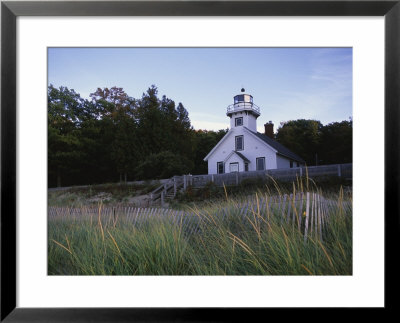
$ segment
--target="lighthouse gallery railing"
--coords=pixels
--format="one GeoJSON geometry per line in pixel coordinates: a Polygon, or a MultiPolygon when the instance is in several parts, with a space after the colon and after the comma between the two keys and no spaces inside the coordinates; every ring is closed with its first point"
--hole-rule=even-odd
{"type": "Polygon", "coordinates": [[[258,114],[260,114],[260,109],[258,106],[251,102],[237,102],[239,103],[232,104],[227,107],[227,114],[235,112],[235,111],[248,110],[256,112],[258,114]]]}

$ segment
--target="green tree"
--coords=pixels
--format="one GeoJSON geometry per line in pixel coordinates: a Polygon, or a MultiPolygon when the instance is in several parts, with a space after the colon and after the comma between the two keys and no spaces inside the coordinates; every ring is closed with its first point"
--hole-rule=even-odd
{"type": "Polygon", "coordinates": [[[352,121],[333,122],[327,125],[322,128],[321,141],[321,145],[320,152],[321,158],[324,164],[351,163],[352,161],[352,121]]]}
{"type": "Polygon", "coordinates": [[[193,174],[208,174],[208,164],[203,160],[207,155],[223,137],[227,133],[228,129],[224,130],[215,131],[199,130],[193,131],[194,135],[194,145],[195,149],[194,162],[195,165],[193,170],[193,174]]]}
{"type": "Polygon", "coordinates": [[[85,184],[91,184],[115,181],[116,175],[117,177],[114,161],[112,160],[110,152],[111,148],[111,143],[114,137],[114,125],[110,120],[98,119],[91,119],[82,123],[80,131],[81,133],[80,139],[82,147],[86,154],[86,158],[81,159],[79,166],[80,178],[85,181],[85,184]]]}
{"type": "Polygon", "coordinates": [[[135,112],[135,117],[138,122],[137,136],[141,138],[141,144],[139,148],[141,153],[141,160],[144,160],[145,156],[162,151],[167,140],[165,138],[166,134],[164,132],[163,116],[160,110],[160,102],[157,96],[158,90],[154,85],[148,89],[146,93],[143,93],[142,98],[138,102],[137,108],[135,112]]]}
{"type": "Polygon", "coordinates": [[[126,182],[129,173],[133,173],[134,165],[138,157],[134,145],[136,142],[136,125],[135,114],[136,104],[135,100],[128,95],[122,88],[116,87],[112,87],[111,89],[107,88],[102,89],[98,88],[94,93],[90,94],[92,101],[100,112],[100,116],[102,120],[101,125],[106,126],[108,130],[112,129],[111,133],[111,137],[105,144],[109,151],[109,155],[122,182],[122,176],[126,182]]]}
{"type": "Polygon", "coordinates": [[[182,103],[179,103],[177,109],[176,108],[177,115],[177,119],[182,128],[187,130],[191,129],[191,123],[189,117],[188,111],[185,108],[182,103]]]}
{"type": "Polygon", "coordinates": [[[318,158],[321,141],[321,132],[323,126],[320,121],[300,119],[281,123],[280,127],[277,129],[276,140],[304,159],[309,166],[316,165],[318,158]]]}
{"type": "Polygon", "coordinates": [[[48,88],[48,113],[49,123],[58,128],[65,133],[76,127],[84,120],[91,116],[93,106],[89,104],[88,100],[82,99],[72,88],[71,90],[66,87],[62,86],[58,89],[51,85],[48,88]]]}
{"type": "Polygon", "coordinates": [[[57,89],[50,85],[48,89],[48,121],[49,185],[66,185],[102,183],[124,178],[159,178],[192,172],[198,166],[196,159],[200,160],[202,172],[208,171],[203,160],[205,154],[218,142],[216,133],[210,131],[209,138],[199,139],[191,125],[188,112],[182,103],[177,104],[164,95],[159,100],[157,87],[153,85],[138,99],[131,98],[121,87],[99,88],[90,95],[91,100],[82,99],[76,92],[65,87],[57,89]],[[196,146],[200,146],[200,154],[196,146]]]}
{"type": "Polygon", "coordinates": [[[96,92],[89,94],[93,102],[95,102],[100,112],[101,117],[108,117],[115,118],[117,113],[119,113],[122,109],[127,115],[133,116],[135,100],[131,97],[121,88],[115,86],[111,88],[97,88],[96,92]]]}
{"type": "Polygon", "coordinates": [[[79,162],[85,158],[85,151],[82,149],[80,128],[82,123],[90,117],[90,109],[93,108],[88,101],[83,99],[73,90],[71,90],[66,87],[61,87],[57,89],[51,84],[48,88],[48,173],[50,182],[52,178],[56,178],[57,187],[62,185],[62,179],[76,175],[79,162]]]}
{"type": "Polygon", "coordinates": [[[135,117],[138,123],[138,135],[141,139],[141,144],[139,147],[141,152],[142,162],[151,154],[157,154],[168,151],[182,157],[186,160],[193,160],[193,148],[192,146],[193,136],[189,118],[186,110],[181,103],[176,107],[175,102],[164,95],[161,100],[157,98],[158,91],[157,87],[153,85],[147,91],[138,102],[138,106],[136,112],[135,117]]]}
{"type": "Polygon", "coordinates": [[[120,175],[120,182],[123,175],[124,179],[126,183],[128,174],[133,174],[135,165],[139,161],[139,157],[137,153],[136,147],[137,143],[136,128],[136,123],[134,119],[121,111],[122,112],[118,113],[115,119],[115,131],[111,151],[112,158],[116,164],[117,171],[120,175]]]}
{"type": "Polygon", "coordinates": [[[188,112],[185,108],[182,103],[179,103],[176,109],[175,113],[176,117],[173,123],[172,134],[175,148],[174,150],[179,154],[186,157],[188,159],[193,160],[195,155],[195,140],[193,132],[193,128],[190,121],[188,112]]]}
{"type": "Polygon", "coordinates": [[[138,166],[136,170],[138,178],[143,179],[164,179],[169,178],[176,175],[181,175],[189,173],[193,165],[192,161],[183,156],[173,153],[169,151],[161,151],[163,152],[148,155],[138,166]]]}

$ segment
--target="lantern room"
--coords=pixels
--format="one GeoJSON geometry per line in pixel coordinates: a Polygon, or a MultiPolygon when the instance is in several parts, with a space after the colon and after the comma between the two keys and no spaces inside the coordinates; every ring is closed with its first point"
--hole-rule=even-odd
{"type": "Polygon", "coordinates": [[[260,108],[253,103],[253,99],[252,95],[245,93],[245,89],[243,87],[241,90],[241,94],[234,96],[234,103],[228,106],[227,111],[227,115],[231,120],[230,124],[232,128],[242,126],[246,127],[253,131],[257,131],[256,119],[260,116],[260,108]]]}

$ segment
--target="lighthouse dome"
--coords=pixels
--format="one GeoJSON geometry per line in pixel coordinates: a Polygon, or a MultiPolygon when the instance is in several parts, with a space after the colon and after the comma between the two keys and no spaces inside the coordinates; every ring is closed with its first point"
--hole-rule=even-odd
{"type": "Polygon", "coordinates": [[[245,89],[243,87],[240,94],[234,96],[234,103],[228,106],[227,110],[227,114],[230,118],[232,115],[232,113],[242,112],[245,111],[252,114],[257,118],[260,114],[260,110],[258,106],[253,103],[253,96],[249,94],[245,93],[245,89]]]}

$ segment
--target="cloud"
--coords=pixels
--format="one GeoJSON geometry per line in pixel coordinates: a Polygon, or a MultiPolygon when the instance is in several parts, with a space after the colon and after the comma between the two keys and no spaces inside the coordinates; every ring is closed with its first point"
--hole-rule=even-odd
{"type": "Polygon", "coordinates": [[[311,59],[312,67],[312,73],[310,77],[314,87],[320,88],[324,95],[329,95],[329,98],[334,99],[352,95],[352,56],[350,50],[328,49],[324,49],[315,52],[311,59]]]}
{"type": "Polygon", "coordinates": [[[217,114],[213,114],[198,112],[189,113],[189,116],[193,127],[198,130],[200,129],[205,130],[213,130],[215,131],[228,128],[230,127],[230,122],[228,117],[223,113],[217,114]]]}
{"type": "Polygon", "coordinates": [[[323,124],[331,122],[348,119],[352,114],[352,59],[351,50],[345,49],[322,49],[314,52],[309,61],[309,73],[302,76],[301,81],[296,84],[291,84],[279,93],[279,99],[269,103],[268,110],[274,112],[273,119],[277,121],[284,121],[298,119],[302,118],[320,120],[323,124]]]}

